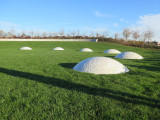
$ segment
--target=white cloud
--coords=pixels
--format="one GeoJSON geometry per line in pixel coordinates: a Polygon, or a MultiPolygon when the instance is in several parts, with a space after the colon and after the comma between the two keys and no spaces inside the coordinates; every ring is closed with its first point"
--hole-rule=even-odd
{"type": "Polygon", "coordinates": [[[148,14],[150,15],[140,16],[138,21],[136,25],[133,26],[133,29],[137,28],[141,31],[146,31],[144,30],[150,29],[154,32],[155,38],[154,36],[153,40],[157,40],[160,41],[160,14],[148,14]]]}
{"type": "Polygon", "coordinates": [[[63,23],[59,23],[62,24],[72,24],[74,23],[68,22],[69,23],[65,22],[63,23]]]}
{"type": "Polygon", "coordinates": [[[0,25],[1,27],[6,29],[7,28],[11,28],[16,26],[18,25],[10,22],[0,21],[0,25]]]}
{"type": "Polygon", "coordinates": [[[125,21],[125,23],[129,23],[129,21],[125,21]]]}
{"type": "Polygon", "coordinates": [[[120,20],[122,22],[124,22],[128,24],[130,22],[128,20],[124,20],[122,17],[120,20]]]}
{"type": "Polygon", "coordinates": [[[95,11],[94,14],[95,16],[100,17],[113,17],[113,15],[105,14],[98,11],[95,11]]]}
{"type": "Polygon", "coordinates": [[[107,32],[107,29],[105,28],[95,28],[87,27],[85,28],[84,29],[84,30],[89,31],[101,33],[99,32],[107,32]]]}
{"type": "Polygon", "coordinates": [[[119,25],[116,23],[114,23],[113,26],[116,27],[119,25]]]}
{"type": "Polygon", "coordinates": [[[122,22],[125,20],[122,18],[119,20],[122,22]]]}

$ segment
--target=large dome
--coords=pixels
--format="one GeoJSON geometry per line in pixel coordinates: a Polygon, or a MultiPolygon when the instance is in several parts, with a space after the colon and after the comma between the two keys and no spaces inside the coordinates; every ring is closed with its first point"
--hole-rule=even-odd
{"type": "Polygon", "coordinates": [[[89,48],[84,48],[79,51],[84,52],[92,52],[94,51],[89,48]]]}
{"type": "Polygon", "coordinates": [[[28,47],[24,47],[20,48],[20,50],[32,50],[32,48],[28,47]]]}
{"type": "Polygon", "coordinates": [[[109,49],[103,52],[104,53],[109,53],[116,54],[120,54],[121,52],[115,49],[109,49]]]}
{"type": "Polygon", "coordinates": [[[116,56],[115,57],[115,58],[128,59],[142,59],[144,58],[140,55],[134,52],[124,52],[116,56]]]}
{"type": "Polygon", "coordinates": [[[51,50],[64,50],[64,49],[60,47],[56,47],[51,50]]]}
{"type": "Polygon", "coordinates": [[[115,74],[124,73],[129,71],[128,68],[124,66],[124,65],[117,61],[113,59],[105,57],[91,57],[93,58],[89,58],[84,60],[80,62],[72,68],[74,69],[74,70],[82,72],[97,74],[115,74]]]}

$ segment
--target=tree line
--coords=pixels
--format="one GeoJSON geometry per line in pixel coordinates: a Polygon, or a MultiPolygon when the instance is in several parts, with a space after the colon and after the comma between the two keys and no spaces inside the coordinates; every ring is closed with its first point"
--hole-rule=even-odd
{"type": "Polygon", "coordinates": [[[6,32],[5,32],[2,30],[0,30],[0,38],[7,39],[99,39],[99,42],[106,42],[106,41],[119,43],[122,44],[141,47],[145,47],[158,46],[158,42],[153,41],[154,33],[151,29],[147,29],[146,31],[141,31],[137,29],[135,30],[131,30],[130,28],[126,28],[120,33],[115,33],[114,36],[110,37],[109,38],[109,33],[108,31],[98,32],[93,32],[93,31],[89,33],[83,32],[78,31],[80,30],[74,30],[66,32],[62,29],[58,32],[45,32],[47,31],[41,32],[37,32],[32,30],[28,32],[25,32],[24,30],[19,33],[18,34],[14,28],[13,28],[6,32]]]}

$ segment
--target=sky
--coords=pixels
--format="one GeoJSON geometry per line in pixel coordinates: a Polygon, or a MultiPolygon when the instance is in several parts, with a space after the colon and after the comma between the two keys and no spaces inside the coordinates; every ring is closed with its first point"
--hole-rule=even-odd
{"type": "Polygon", "coordinates": [[[82,32],[103,32],[107,31],[109,34],[109,36],[113,36],[116,32],[120,33],[126,28],[137,29],[140,31],[144,31],[151,28],[155,35],[154,40],[160,41],[160,0],[0,0],[0,29],[9,30],[13,28],[18,31],[24,31],[22,30],[29,31],[33,30],[36,31],[48,31],[48,32],[64,30],[65,31],[73,31],[79,30],[82,32]]]}

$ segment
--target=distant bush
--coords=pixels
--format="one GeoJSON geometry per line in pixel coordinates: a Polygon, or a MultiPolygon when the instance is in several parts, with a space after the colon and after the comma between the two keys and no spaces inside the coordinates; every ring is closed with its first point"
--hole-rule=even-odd
{"type": "Polygon", "coordinates": [[[136,47],[146,48],[150,49],[148,48],[154,49],[158,49],[156,50],[160,51],[160,46],[156,45],[157,44],[150,42],[152,43],[148,43],[143,41],[126,41],[122,39],[116,40],[112,38],[98,38],[98,42],[112,42],[122,44],[124,45],[136,47]]]}

